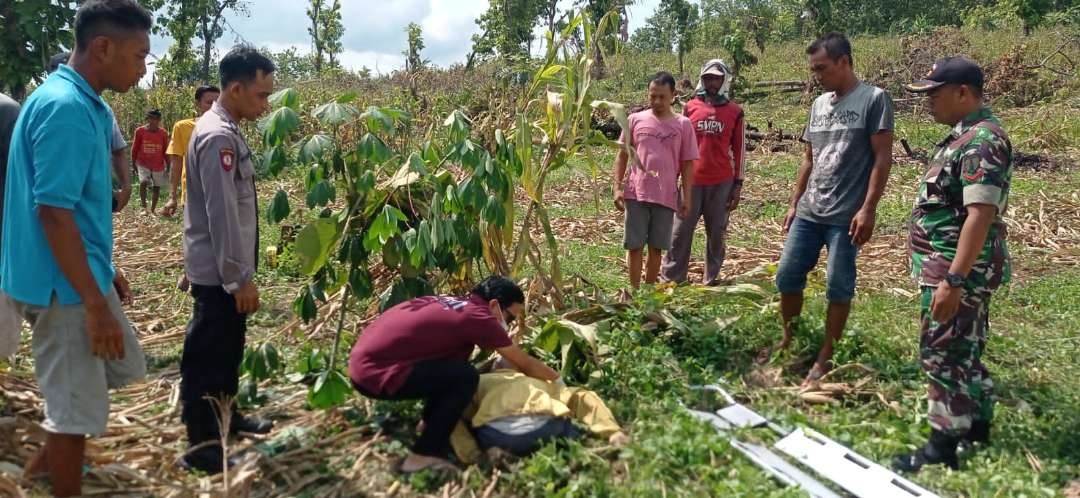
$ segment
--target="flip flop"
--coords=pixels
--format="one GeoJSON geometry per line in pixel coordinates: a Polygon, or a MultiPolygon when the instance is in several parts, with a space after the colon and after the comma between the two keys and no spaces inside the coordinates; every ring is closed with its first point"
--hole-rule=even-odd
{"type": "Polygon", "coordinates": [[[831,370],[821,366],[817,363],[815,363],[810,370],[800,387],[800,388],[805,389],[811,388],[820,383],[821,379],[831,370]]]}
{"type": "Polygon", "coordinates": [[[771,359],[773,352],[773,346],[769,346],[759,351],[754,360],[755,364],[760,365],[764,365],[768,364],[771,359]]]}
{"type": "Polygon", "coordinates": [[[402,467],[406,458],[402,458],[394,467],[394,472],[404,476],[410,476],[425,470],[429,470],[436,473],[449,473],[459,471],[458,467],[449,462],[438,462],[416,469],[406,470],[402,467]]]}

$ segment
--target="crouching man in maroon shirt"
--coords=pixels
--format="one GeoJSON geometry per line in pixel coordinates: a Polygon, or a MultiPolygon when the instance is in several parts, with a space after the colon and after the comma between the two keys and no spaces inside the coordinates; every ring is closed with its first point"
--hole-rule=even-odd
{"type": "Polygon", "coordinates": [[[422,433],[401,465],[401,471],[409,473],[427,468],[442,469],[454,467],[446,458],[449,453],[452,430],[477,389],[479,373],[469,361],[475,347],[497,351],[505,361],[526,375],[546,381],[562,382],[556,371],[526,353],[513,343],[508,333],[508,325],[523,311],[524,293],[514,282],[504,277],[492,276],[478,284],[467,297],[430,296],[413,299],[390,308],[364,329],[351,352],[349,363],[349,374],[356,389],[366,397],[383,400],[424,399],[422,433]]]}

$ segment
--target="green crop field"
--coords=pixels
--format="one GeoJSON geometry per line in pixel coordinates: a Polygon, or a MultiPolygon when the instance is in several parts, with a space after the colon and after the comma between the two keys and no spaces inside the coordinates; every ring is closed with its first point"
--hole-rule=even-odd
{"type": "MultiPolygon", "coordinates": [[[[244,130],[259,155],[260,267],[256,280],[264,305],[249,320],[241,404],[277,423],[270,436],[233,442],[228,449],[246,458],[229,479],[192,475],[174,467],[186,444],[177,404],[180,354],[192,299],[175,288],[183,268],[182,219],[150,216],[133,202],[115,218],[116,264],[131,280],[137,302],[127,310],[148,355],[148,379],[113,393],[109,433],[91,441],[84,490],[87,496],[220,496],[227,483],[234,496],[344,497],[435,496],[480,497],[803,497],[800,491],[783,487],[731,447],[726,436],[688,415],[684,407],[719,408],[723,401],[688,388],[693,384],[720,382],[741,401],[784,427],[808,426],[883,464],[927,440],[925,377],[918,364],[918,290],[907,274],[907,221],[924,164],[908,156],[899,139],[923,154],[949,130],[932,122],[924,105],[899,86],[924,72],[934,57],[959,49],[984,64],[1000,92],[990,101],[1025,160],[1015,168],[1007,221],[1015,279],[994,295],[986,363],[994,377],[997,400],[993,445],[962,452],[960,471],[930,466],[910,479],[944,497],[1063,497],[1080,472],[1080,94],[1075,62],[1080,60],[1076,28],[1043,28],[1027,38],[1018,30],[945,29],[933,40],[910,35],[854,36],[857,74],[888,89],[897,102],[895,161],[878,213],[876,233],[859,257],[859,288],[844,337],[836,346],[836,370],[812,396],[798,390],[825,335],[824,267],[811,274],[807,302],[792,348],[761,366],[753,358],[781,337],[778,298],[771,278],[783,244],[782,225],[803,145],[783,138],[751,143],[743,200],[730,222],[724,287],[647,285],[623,303],[616,296],[628,286],[622,246],[622,217],[612,206],[611,171],[616,145],[588,139],[593,109],[571,110],[571,98],[552,111],[539,84],[535,94],[501,100],[500,93],[522,90],[491,66],[424,70],[420,76],[342,77],[280,83],[271,119],[244,130]],[[425,471],[405,478],[392,470],[414,436],[420,405],[409,402],[374,402],[334,383],[357,336],[386,302],[419,290],[454,292],[501,267],[521,240],[528,255],[513,272],[529,291],[529,314],[517,334],[571,383],[597,391],[631,439],[620,447],[595,439],[550,444],[528,458],[469,466],[449,475],[425,471]],[[570,313],[597,341],[571,337],[559,345],[575,350],[574,360],[539,346],[538,335],[570,313]],[[334,243],[311,246],[307,227],[339,217],[371,220],[363,233],[337,227],[334,243]],[[519,136],[518,120],[537,122],[528,143],[534,157],[517,163],[505,153],[519,136]],[[578,123],[571,139],[550,133],[548,112],[578,123]],[[366,245],[380,239],[357,265],[338,244],[366,245]],[[438,242],[420,233],[419,221],[455,237],[438,242]],[[496,234],[509,234],[500,251],[481,245],[496,234]],[[566,152],[549,163],[541,156],[553,142],[566,152]],[[521,169],[545,174],[539,188],[521,169]],[[1006,72],[1010,60],[1027,69],[1006,72]]],[[[34,385],[29,333],[17,356],[0,364],[0,496],[41,440],[42,401],[34,385]]],[[[628,49],[609,57],[606,78],[591,81],[588,97],[633,107],[646,103],[647,74],[676,66],[673,54],[644,54],[628,49]]],[[[760,130],[799,134],[816,89],[765,96],[745,102],[747,121],[760,130]]],[[[739,92],[750,91],[755,82],[810,79],[802,42],[769,43],[756,65],[745,67],[739,92]]],[[[137,123],[147,105],[161,108],[168,120],[187,114],[189,88],[156,87],[108,97],[122,123],[137,123]]],[[[720,47],[699,45],[686,55],[688,68],[719,54],[720,47]]],[[[700,281],[704,236],[698,231],[691,268],[691,281],[700,281]]],[[[778,438],[766,430],[739,430],[743,441],[773,443],[778,438]]],[[[48,496],[47,481],[23,483],[25,496],[48,496]]],[[[559,53],[547,65],[566,64],[565,73],[584,74],[559,53]]],[[[550,89],[575,87],[556,74],[547,83],[550,89]]]]}

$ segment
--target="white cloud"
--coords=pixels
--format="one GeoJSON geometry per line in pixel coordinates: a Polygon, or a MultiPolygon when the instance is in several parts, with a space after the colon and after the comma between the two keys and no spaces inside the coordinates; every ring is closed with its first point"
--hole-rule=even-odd
{"type": "Polygon", "coordinates": [[[403,68],[405,64],[403,55],[397,54],[389,54],[371,51],[362,51],[346,50],[338,56],[342,66],[351,70],[357,71],[364,67],[369,68],[374,74],[387,74],[393,70],[403,68]]]}
{"type": "MultiPolygon", "coordinates": [[[[343,66],[351,70],[360,70],[363,66],[382,73],[403,67],[404,59],[401,53],[408,45],[405,29],[411,21],[422,25],[425,45],[423,56],[439,66],[447,66],[464,61],[471,48],[471,36],[480,30],[475,21],[488,7],[488,0],[341,0],[343,25],[345,29],[342,41],[344,50],[340,57],[343,66]]],[[[311,47],[307,31],[306,0],[248,0],[248,15],[228,14],[226,33],[217,41],[217,54],[224,53],[233,43],[242,41],[277,51],[295,47],[299,53],[310,53],[311,47]]],[[[640,0],[629,7],[628,14],[631,32],[641,26],[657,7],[661,0],[640,0]]],[[[154,36],[152,40],[152,53],[159,57],[166,55],[171,39],[154,36]]],[[[565,9],[573,3],[569,0],[562,0],[560,7],[565,9]]],[[[144,82],[150,81],[154,66],[148,66],[148,74],[144,82]]]]}
{"type": "MultiPolygon", "coordinates": [[[[471,35],[480,29],[474,21],[487,10],[488,2],[484,0],[430,0],[431,12],[420,23],[424,31],[425,43],[431,42],[437,44],[459,42],[463,39],[468,40],[471,35]]],[[[468,48],[458,46],[457,48],[468,48]]]]}

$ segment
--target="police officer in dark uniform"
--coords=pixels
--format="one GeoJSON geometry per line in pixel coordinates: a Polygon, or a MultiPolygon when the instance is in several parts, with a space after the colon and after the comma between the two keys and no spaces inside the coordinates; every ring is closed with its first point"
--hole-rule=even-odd
{"type": "MultiPolygon", "coordinates": [[[[219,443],[219,425],[213,408],[206,398],[237,394],[238,369],[243,357],[247,316],[259,308],[259,294],[253,280],[257,265],[258,241],[255,171],[251,151],[237,126],[242,120],[255,120],[269,108],[268,98],[273,88],[274,63],[250,46],[238,46],[225,55],[219,66],[222,94],[197,123],[188,147],[187,178],[188,201],[184,213],[184,240],[185,272],[190,282],[194,303],[193,315],[188,325],[181,361],[181,389],[182,417],[187,429],[190,448],[181,461],[183,466],[213,474],[222,471],[222,448],[219,443]]],[[[271,427],[270,422],[238,416],[234,410],[229,432],[267,433],[271,427]]]]}

